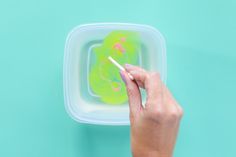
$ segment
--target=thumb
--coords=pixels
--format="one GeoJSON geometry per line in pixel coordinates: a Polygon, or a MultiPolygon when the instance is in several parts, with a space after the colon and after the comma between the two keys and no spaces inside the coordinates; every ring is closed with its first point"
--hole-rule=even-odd
{"type": "Polygon", "coordinates": [[[121,77],[124,82],[126,86],[127,93],[129,101],[130,112],[130,116],[132,117],[136,117],[135,116],[142,108],[142,101],[140,91],[138,86],[136,82],[131,80],[127,73],[123,71],[120,71],[120,73],[121,77]]]}

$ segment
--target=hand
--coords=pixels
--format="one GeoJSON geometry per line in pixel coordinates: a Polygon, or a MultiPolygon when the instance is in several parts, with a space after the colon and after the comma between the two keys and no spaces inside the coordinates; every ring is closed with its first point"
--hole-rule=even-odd
{"type": "Polygon", "coordinates": [[[132,81],[129,77],[126,72],[121,71],[120,73],[122,78],[126,85],[127,92],[129,99],[130,114],[131,136],[131,145],[132,153],[134,157],[171,157],[173,153],[174,148],[179,126],[183,111],[164,84],[162,82],[158,73],[147,72],[143,69],[139,67],[127,64],[125,67],[126,71],[130,73],[134,77],[135,81],[132,81]],[[142,101],[140,92],[139,87],[146,89],[147,97],[145,107],[142,106],[142,101]]]}

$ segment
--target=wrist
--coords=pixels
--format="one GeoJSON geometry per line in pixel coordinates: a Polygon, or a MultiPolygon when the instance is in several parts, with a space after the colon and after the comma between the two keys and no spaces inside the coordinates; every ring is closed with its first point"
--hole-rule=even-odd
{"type": "Polygon", "coordinates": [[[160,152],[150,151],[145,151],[147,152],[139,151],[132,151],[132,156],[135,157],[173,157],[170,155],[164,154],[158,153],[160,152]]]}
{"type": "Polygon", "coordinates": [[[132,156],[135,157],[172,157],[172,152],[170,152],[163,150],[156,149],[148,147],[142,145],[132,144],[132,156]]]}

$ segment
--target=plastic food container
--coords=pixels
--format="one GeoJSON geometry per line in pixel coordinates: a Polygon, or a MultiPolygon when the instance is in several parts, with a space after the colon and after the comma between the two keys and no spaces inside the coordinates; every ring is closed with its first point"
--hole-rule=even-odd
{"type": "MultiPolygon", "coordinates": [[[[129,125],[129,110],[128,103],[121,105],[108,105],[99,100],[99,96],[93,93],[89,85],[88,77],[89,71],[93,57],[92,50],[95,46],[101,45],[105,37],[112,31],[121,30],[137,32],[140,34],[141,43],[142,47],[138,64],[145,69],[152,71],[156,71],[160,73],[162,81],[166,83],[166,51],[164,38],[158,30],[150,26],[144,25],[124,23],[96,23],[94,24],[88,24],[75,27],[67,36],[65,47],[64,62],[63,73],[64,93],[65,107],[69,115],[75,120],[79,122],[86,123],[104,125],[129,125]]],[[[145,94],[142,94],[144,102],[145,102],[145,94]]]]}

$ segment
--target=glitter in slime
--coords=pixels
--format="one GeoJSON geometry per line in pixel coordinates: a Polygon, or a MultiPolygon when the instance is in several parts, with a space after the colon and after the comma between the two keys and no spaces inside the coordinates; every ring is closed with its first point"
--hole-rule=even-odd
{"type": "Polygon", "coordinates": [[[108,59],[109,55],[122,65],[122,66],[127,63],[137,65],[138,63],[138,58],[140,51],[140,38],[138,33],[129,31],[114,31],[107,35],[107,36],[104,40],[101,46],[97,47],[93,49],[93,53],[95,53],[96,58],[95,62],[91,68],[89,75],[89,80],[90,86],[92,90],[95,94],[99,95],[101,100],[107,104],[121,104],[126,102],[128,98],[127,99],[126,89],[124,84],[121,78],[119,73],[119,69],[112,64],[108,59]]]}

